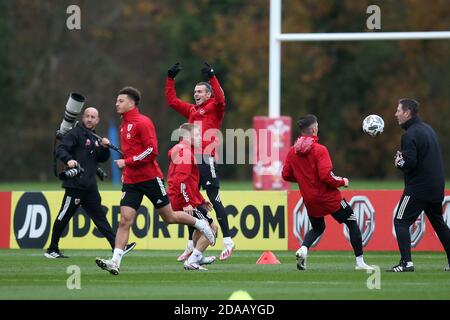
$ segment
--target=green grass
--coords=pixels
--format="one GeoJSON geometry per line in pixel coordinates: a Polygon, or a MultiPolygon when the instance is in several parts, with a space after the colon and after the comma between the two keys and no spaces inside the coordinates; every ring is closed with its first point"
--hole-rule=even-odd
{"type": "MultiPolygon", "coordinates": [[[[61,183],[57,181],[53,182],[24,182],[0,183],[0,191],[38,191],[57,190],[61,190],[61,183]]],[[[356,180],[354,181],[350,181],[350,189],[356,190],[360,189],[375,190],[380,189],[378,190],[386,189],[384,190],[403,189],[403,181],[386,181],[376,180],[372,181],[368,180],[356,180]]],[[[221,190],[253,190],[253,186],[252,181],[231,181],[221,181],[221,190]]],[[[116,186],[109,182],[99,182],[99,186],[100,190],[120,190],[121,186],[116,186]]],[[[297,190],[298,188],[296,184],[291,184],[291,190],[297,190]]],[[[450,183],[446,184],[450,186],[450,183]]]]}
{"type": "MultiPolygon", "coordinates": [[[[120,276],[113,276],[97,267],[94,261],[96,256],[110,256],[110,251],[80,250],[65,250],[70,259],[49,260],[43,257],[43,250],[27,249],[16,250],[6,249],[0,251],[0,299],[159,299],[165,300],[190,299],[227,299],[235,290],[245,290],[255,299],[277,300],[324,299],[450,299],[450,272],[443,272],[446,260],[444,253],[414,252],[415,272],[398,274],[383,272],[398,261],[398,252],[366,252],[366,263],[381,266],[381,289],[368,290],[366,283],[370,275],[363,271],[354,271],[354,258],[351,252],[310,252],[307,271],[298,271],[295,264],[294,253],[285,251],[274,252],[280,261],[281,265],[256,265],[255,263],[261,253],[255,251],[237,252],[226,262],[217,262],[209,266],[208,272],[184,271],[181,264],[175,260],[179,251],[134,251],[123,259],[120,276]],[[69,265],[78,265],[81,271],[81,290],[68,290],[66,284],[69,275],[66,271],[69,265]]],[[[210,251],[217,255],[218,251],[210,251]]]]}
{"type": "MultiPolygon", "coordinates": [[[[9,183],[1,182],[0,185],[0,191],[43,191],[62,190],[60,181],[55,181],[53,182],[13,182],[9,183]]],[[[221,190],[253,190],[253,186],[251,181],[222,181],[221,184],[221,190]]],[[[107,182],[98,182],[98,184],[100,191],[115,190],[121,190],[121,185],[115,185],[109,181],[107,182]]]]}

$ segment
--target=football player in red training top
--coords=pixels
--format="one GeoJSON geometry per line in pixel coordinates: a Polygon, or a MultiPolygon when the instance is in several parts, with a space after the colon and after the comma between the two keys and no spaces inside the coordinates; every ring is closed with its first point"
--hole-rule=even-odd
{"type": "Polygon", "coordinates": [[[137,210],[140,206],[144,195],[152,202],[158,214],[162,217],[164,221],[170,224],[174,223],[190,225],[201,231],[213,246],[215,242],[215,235],[206,220],[196,218],[182,211],[173,211],[164,185],[162,173],[156,160],[158,153],[158,144],[153,122],[147,117],[141,114],[137,107],[141,97],[140,92],[132,87],[126,87],[119,91],[116,104],[116,110],[122,117],[120,128],[121,147],[123,152],[123,159],[115,160],[117,166],[123,170],[122,180],[123,184],[120,206],[121,216],[116,236],[116,241],[112,259],[103,259],[97,258],[96,262],[99,267],[115,275],[119,273],[123,250],[129,238],[129,231],[135,219],[137,210]]]}
{"type": "Polygon", "coordinates": [[[349,230],[350,239],[356,258],[355,270],[372,270],[373,268],[365,263],[363,258],[362,237],[355,216],[351,207],[341,194],[337,187],[347,187],[349,183],[348,179],[335,176],[332,171],[333,167],[328,150],[324,145],[318,143],[318,124],[317,117],[311,114],[300,118],[298,124],[301,135],[289,151],[284,163],[282,174],[284,181],[297,182],[301,191],[312,229],[306,233],[302,246],[296,252],[298,270],[305,270],[308,249],[325,230],[325,223],[324,216],[331,214],[339,223],[345,223],[349,230]]]}
{"type": "MultiPolygon", "coordinates": [[[[220,140],[217,135],[221,127],[225,110],[225,97],[222,89],[212,67],[207,62],[201,70],[204,77],[209,82],[201,82],[197,83],[194,89],[194,98],[195,104],[188,103],[179,99],[176,94],[174,79],[181,69],[180,64],[178,62],[168,70],[168,76],[166,80],[166,96],[167,104],[187,119],[189,123],[199,124],[202,136],[201,161],[198,161],[198,167],[200,174],[200,183],[202,187],[206,192],[209,199],[212,204],[223,235],[224,247],[219,260],[225,260],[230,257],[235,247],[235,245],[231,238],[227,215],[219,195],[219,190],[220,186],[215,157],[217,154],[216,148],[220,145],[220,140]]],[[[192,240],[188,244],[186,250],[178,258],[179,261],[183,261],[192,253],[193,249],[192,240]]],[[[190,239],[192,239],[192,228],[190,228],[190,239]]]]}
{"type": "MultiPolygon", "coordinates": [[[[181,125],[179,130],[181,139],[179,143],[169,150],[168,154],[170,161],[168,176],[168,192],[169,198],[174,210],[182,210],[194,216],[199,219],[206,219],[215,233],[218,227],[209,215],[208,211],[212,210],[212,204],[204,199],[198,188],[200,177],[199,171],[194,156],[194,147],[200,147],[201,143],[201,136],[199,127],[191,123],[186,123],[181,125]]],[[[208,270],[201,265],[214,263],[216,256],[204,257],[203,253],[209,245],[208,240],[195,229],[193,236],[193,240],[194,250],[184,264],[185,270],[208,270]]]]}

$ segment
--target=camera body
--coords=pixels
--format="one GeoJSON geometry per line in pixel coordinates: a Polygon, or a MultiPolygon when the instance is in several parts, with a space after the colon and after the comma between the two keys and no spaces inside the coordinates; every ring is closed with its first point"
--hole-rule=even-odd
{"type": "Polygon", "coordinates": [[[84,169],[79,165],[73,168],[68,168],[59,174],[59,178],[62,180],[64,180],[68,178],[73,178],[80,174],[84,173],[84,169]]]}

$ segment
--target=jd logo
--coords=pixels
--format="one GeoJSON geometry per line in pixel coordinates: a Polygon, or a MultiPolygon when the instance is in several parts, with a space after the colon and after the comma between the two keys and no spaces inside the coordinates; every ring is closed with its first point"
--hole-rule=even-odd
{"type": "MultiPolygon", "coordinates": [[[[411,241],[411,247],[413,248],[417,246],[423,236],[425,232],[425,213],[422,211],[418,218],[416,220],[410,227],[409,229],[411,241]]],[[[399,204],[397,204],[393,212],[393,219],[395,219],[397,213],[398,205],[399,204]]],[[[395,227],[393,222],[393,225],[392,230],[394,237],[396,237],[395,227]]]]}
{"type": "MultiPolygon", "coordinates": [[[[294,209],[293,215],[294,219],[293,224],[293,232],[301,245],[305,238],[306,233],[312,229],[312,227],[307,214],[307,210],[302,198],[301,197],[294,209]]],[[[320,240],[322,236],[321,236],[310,246],[312,247],[316,246],[320,240]]]]}
{"type": "Polygon", "coordinates": [[[50,213],[47,201],[41,192],[25,192],[18,201],[14,215],[14,232],[16,240],[20,248],[43,248],[48,239],[50,228],[50,213]]]}
{"type": "MultiPolygon", "coordinates": [[[[375,229],[375,211],[369,199],[365,196],[353,196],[349,203],[353,210],[359,228],[361,232],[363,246],[366,246],[370,239],[375,229]]],[[[348,228],[344,223],[344,235],[349,242],[350,240],[348,228]]]]}

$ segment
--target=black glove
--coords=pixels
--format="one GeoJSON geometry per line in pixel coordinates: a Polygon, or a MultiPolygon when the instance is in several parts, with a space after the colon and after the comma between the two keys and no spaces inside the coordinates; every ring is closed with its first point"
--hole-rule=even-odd
{"type": "Polygon", "coordinates": [[[204,66],[201,70],[202,75],[206,78],[208,79],[214,76],[214,70],[206,61],[205,64],[205,68],[204,66]]]}
{"type": "Polygon", "coordinates": [[[182,68],[180,67],[180,63],[178,62],[172,66],[168,71],[168,77],[172,78],[173,80],[182,68]]]}

